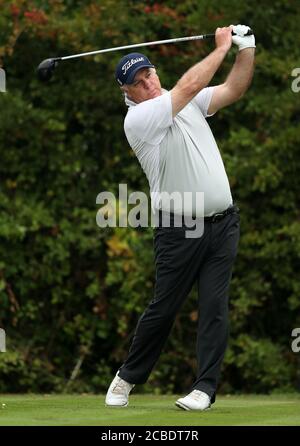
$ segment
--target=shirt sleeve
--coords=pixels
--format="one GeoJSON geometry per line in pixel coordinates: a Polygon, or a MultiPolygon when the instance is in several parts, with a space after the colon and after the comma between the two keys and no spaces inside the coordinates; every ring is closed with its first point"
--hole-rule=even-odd
{"type": "Polygon", "coordinates": [[[214,87],[207,87],[203,89],[194,97],[193,102],[194,100],[197,105],[200,109],[202,113],[205,118],[208,117],[213,116],[214,112],[213,114],[207,114],[208,110],[212,97],[214,89],[214,87]]]}
{"type": "Polygon", "coordinates": [[[140,140],[154,145],[159,145],[166,133],[168,128],[173,122],[172,111],[171,92],[166,92],[160,96],[143,102],[133,107],[131,107],[125,119],[124,126],[126,135],[131,135],[140,140]]]}

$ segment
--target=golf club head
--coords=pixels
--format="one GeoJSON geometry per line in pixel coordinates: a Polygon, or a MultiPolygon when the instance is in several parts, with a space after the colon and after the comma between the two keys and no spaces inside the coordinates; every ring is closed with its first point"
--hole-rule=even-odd
{"type": "Polygon", "coordinates": [[[49,81],[53,74],[54,70],[58,64],[59,58],[53,58],[51,59],[47,59],[41,62],[39,65],[37,69],[38,77],[41,81],[45,82],[49,81]]]}

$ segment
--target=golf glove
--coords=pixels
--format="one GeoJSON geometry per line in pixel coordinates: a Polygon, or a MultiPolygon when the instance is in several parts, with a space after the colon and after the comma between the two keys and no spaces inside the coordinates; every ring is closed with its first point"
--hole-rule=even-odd
{"type": "Polygon", "coordinates": [[[232,31],[238,35],[232,36],[232,42],[238,46],[239,51],[240,51],[246,48],[254,48],[256,47],[255,43],[255,39],[254,35],[245,36],[249,29],[251,29],[247,26],[243,25],[238,24],[240,25],[233,26],[235,25],[232,25],[232,31]]]}

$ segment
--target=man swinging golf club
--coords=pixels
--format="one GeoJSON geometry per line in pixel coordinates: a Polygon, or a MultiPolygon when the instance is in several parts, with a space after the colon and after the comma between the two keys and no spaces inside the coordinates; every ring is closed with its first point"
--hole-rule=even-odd
{"type": "MultiPolygon", "coordinates": [[[[116,69],[116,78],[125,95],[125,101],[129,108],[124,125],[126,136],[149,181],[153,208],[158,210],[160,217],[164,211],[169,213],[171,226],[166,228],[160,222],[154,230],[154,246],[156,270],[155,295],[138,322],[127,359],[119,369],[108,390],[105,402],[107,406],[127,406],[130,392],[135,385],[145,383],[158,359],[171,329],[177,313],[194,284],[197,283],[198,293],[197,369],[197,375],[187,396],[177,400],[175,405],[186,410],[207,410],[215,400],[220,371],[227,344],[228,330],[228,294],[233,264],[236,257],[239,237],[239,210],[233,203],[230,187],[219,150],[205,118],[213,115],[220,109],[233,103],[242,97],[250,85],[254,69],[255,35],[246,35],[249,28],[243,25],[217,28],[215,35],[216,48],[204,59],[186,72],[171,91],[162,90],[158,75],[147,57],[139,53],[131,53],[121,59],[116,69]],[[186,226],[174,227],[174,209],[165,209],[158,192],[181,192],[200,191],[204,193],[204,230],[202,236],[197,238],[185,238],[186,226]],[[239,50],[232,68],[225,82],[212,88],[208,85],[234,42],[239,50]],[[232,37],[232,30],[237,34],[232,37]]],[[[192,216],[197,213],[197,203],[191,202],[190,208],[183,211],[192,216]]]]}

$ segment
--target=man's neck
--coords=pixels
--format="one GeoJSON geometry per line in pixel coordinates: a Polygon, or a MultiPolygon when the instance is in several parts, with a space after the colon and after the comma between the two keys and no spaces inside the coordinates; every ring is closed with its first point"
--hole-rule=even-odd
{"type": "MultiPolygon", "coordinates": [[[[139,103],[135,102],[125,91],[124,96],[126,105],[130,106],[134,105],[138,105],[139,103]]],[[[167,90],[163,88],[161,88],[161,92],[160,96],[161,95],[167,92],[169,90],[167,90]]],[[[143,102],[145,101],[141,101],[140,103],[143,102]]]]}

